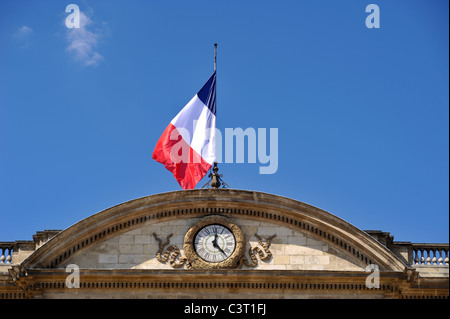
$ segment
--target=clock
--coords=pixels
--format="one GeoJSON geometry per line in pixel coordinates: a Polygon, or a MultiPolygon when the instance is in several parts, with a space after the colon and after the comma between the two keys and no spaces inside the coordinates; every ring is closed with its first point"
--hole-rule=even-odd
{"type": "Polygon", "coordinates": [[[194,247],[196,252],[204,261],[214,263],[221,262],[229,258],[235,250],[236,242],[234,235],[228,228],[220,224],[211,224],[206,226],[205,226],[198,231],[194,238],[194,247]]]}
{"type": "Polygon", "coordinates": [[[189,267],[193,269],[226,269],[235,268],[244,255],[245,249],[245,236],[241,229],[229,219],[220,215],[209,215],[197,221],[194,225],[190,227],[185,236],[183,248],[186,257],[189,263],[189,267]]]}

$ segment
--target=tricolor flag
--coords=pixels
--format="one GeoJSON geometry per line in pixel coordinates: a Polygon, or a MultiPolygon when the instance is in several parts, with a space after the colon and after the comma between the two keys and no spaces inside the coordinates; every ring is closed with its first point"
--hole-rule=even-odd
{"type": "Polygon", "coordinates": [[[193,189],[196,185],[205,175],[211,167],[215,159],[215,139],[216,117],[216,71],[212,75],[202,88],[178,114],[169,124],[158,141],[154,150],[152,158],[165,165],[166,169],[172,172],[175,178],[183,189],[193,189]]]}

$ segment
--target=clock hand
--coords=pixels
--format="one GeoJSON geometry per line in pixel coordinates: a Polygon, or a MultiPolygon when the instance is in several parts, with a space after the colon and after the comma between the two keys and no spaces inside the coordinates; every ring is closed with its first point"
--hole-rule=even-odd
{"type": "Polygon", "coordinates": [[[213,246],[213,247],[217,248],[218,244],[217,246],[217,239],[218,235],[216,233],[215,236],[212,242],[213,246]]]}
{"type": "Polygon", "coordinates": [[[218,250],[224,255],[227,256],[225,252],[218,246],[217,245],[218,250]]]}
{"type": "Polygon", "coordinates": [[[212,243],[213,243],[213,247],[217,248],[220,252],[226,256],[226,254],[220,247],[217,243],[217,240],[218,236],[219,235],[215,234],[215,237],[212,243]]]}

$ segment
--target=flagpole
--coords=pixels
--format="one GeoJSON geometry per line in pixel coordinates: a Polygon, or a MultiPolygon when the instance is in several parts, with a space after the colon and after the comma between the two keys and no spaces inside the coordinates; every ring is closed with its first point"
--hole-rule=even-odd
{"type": "MultiPolygon", "coordinates": [[[[216,74],[217,62],[217,43],[214,43],[215,52],[214,53],[214,71],[216,74]]],[[[214,167],[217,167],[217,158],[214,162],[214,167]]],[[[212,177],[211,172],[210,174],[211,176],[209,177],[212,177]]],[[[217,128],[217,124],[216,122],[216,126],[217,128]]],[[[217,83],[216,86],[217,88],[217,83]]],[[[216,76],[217,78],[217,75],[216,76]]]]}
{"type": "MultiPolygon", "coordinates": [[[[224,188],[230,188],[228,184],[227,184],[220,178],[224,175],[218,173],[218,164],[217,160],[215,160],[208,176],[210,179],[202,188],[208,187],[218,189],[221,185],[223,189],[224,188]]],[[[214,55],[214,72],[216,72],[217,68],[217,43],[214,43],[215,52],[214,55]]]]}
{"type": "Polygon", "coordinates": [[[214,43],[215,50],[214,59],[214,71],[216,71],[217,61],[217,43],[214,43]]]}

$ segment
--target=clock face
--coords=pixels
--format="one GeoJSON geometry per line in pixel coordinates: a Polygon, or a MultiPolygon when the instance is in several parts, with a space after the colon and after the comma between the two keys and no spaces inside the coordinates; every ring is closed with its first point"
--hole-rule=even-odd
{"type": "Polygon", "coordinates": [[[217,224],[211,224],[200,229],[195,236],[194,245],[196,253],[205,261],[215,263],[224,261],[231,256],[236,246],[236,241],[232,232],[225,226],[217,224]]]}

